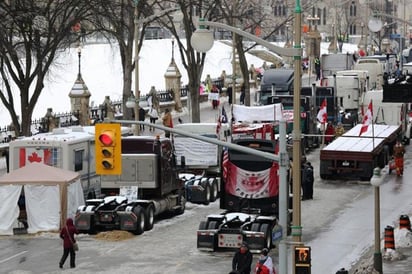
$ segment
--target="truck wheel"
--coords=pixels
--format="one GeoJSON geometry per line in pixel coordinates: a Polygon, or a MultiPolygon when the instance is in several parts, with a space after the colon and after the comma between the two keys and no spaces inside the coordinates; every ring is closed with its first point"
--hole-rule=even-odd
{"type": "Polygon", "coordinates": [[[261,225],[260,230],[260,231],[265,233],[265,246],[263,247],[270,249],[272,246],[272,239],[271,230],[269,224],[265,223],[261,225]]]}
{"type": "Polygon", "coordinates": [[[136,216],[137,220],[136,219],[137,226],[135,231],[133,232],[135,235],[139,235],[143,233],[145,229],[145,216],[143,208],[140,206],[136,206],[133,210],[133,211],[136,216]]]}
{"type": "Polygon", "coordinates": [[[86,232],[90,235],[95,235],[97,232],[95,224],[94,217],[91,217],[90,222],[90,226],[88,231],[86,232]]]}
{"type": "Polygon", "coordinates": [[[184,195],[181,195],[180,198],[179,202],[178,206],[179,205],[178,209],[177,209],[173,212],[177,215],[180,215],[184,213],[185,211],[186,199],[184,195]]]}
{"type": "Polygon", "coordinates": [[[210,221],[208,225],[208,229],[216,229],[218,228],[218,224],[220,224],[216,221],[210,221]]]}
{"type": "Polygon", "coordinates": [[[209,205],[211,196],[211,191],[210,186],[207,181],[206,181],[204,185],[203,186],[205,190],[204,189],[205,193],[205,199],[203,203],[205,205],[209,205]]]}
{"type": "Polygon", "coordinates": [[[207,221],[201,221],[199,225],[198,230],[206,230],[207,228],[207,221]]]}
{"type": "Polygon", "coordinates": [[[259,232],[260,230],[260,225],[262,224],[258,223],[252,223],[251,230],[253,232],[259,232]]]}
{"type": "Polygon", "coordinates": [[[151,203],[145,210],[145,230],[148,231],[152,229],[154,225],[154,216],[155,212],[154,207],[151,203]]]}
{"type": "Polygon", "coordinates": [[[218,187],[216,179],[211,179],[212,181],[211,185],[211,189],[210,202],[215,202],[218,196],[218,187]]]}

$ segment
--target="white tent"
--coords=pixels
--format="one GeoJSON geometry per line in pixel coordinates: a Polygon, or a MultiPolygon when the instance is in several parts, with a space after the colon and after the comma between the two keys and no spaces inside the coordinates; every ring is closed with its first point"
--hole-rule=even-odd
{"type": "Polygon", "coordinates": [[[39,163],[32,163],[0,177],[0,199],[1,203],[0,212],[0,235],[13,235],[13,227],[19,215],[18,201],[21,193],[24,192],[28,226],[27,233],[35,233],[39,231],[54,231],[58,230],[65,225],[65,221],[67,217],[74,217],[76,211],[79,206],[84,204],[84,196],[78,173],[53,167],[39,163]]]}

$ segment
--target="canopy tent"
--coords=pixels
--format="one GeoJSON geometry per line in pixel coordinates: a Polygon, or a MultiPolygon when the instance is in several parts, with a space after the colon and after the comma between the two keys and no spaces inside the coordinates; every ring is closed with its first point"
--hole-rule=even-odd
{"type": "Polygon", "coordinates": [[[31,163],[19,169],[10,172],[0,178],[0,200],[2,204],[0,208],[0,235],[13,235],[13,227],[19,215],[19,209],[18,202],[23,189],[27,217],[28,233],[35,233],[39,231],[47,231],[58,230],[64,226],[67,217],[74,217],[76,211],[79,206],[84,204],[84,195],[80,181],[80,176],[78,173],[53,167],[40,163],[31,163]]]}

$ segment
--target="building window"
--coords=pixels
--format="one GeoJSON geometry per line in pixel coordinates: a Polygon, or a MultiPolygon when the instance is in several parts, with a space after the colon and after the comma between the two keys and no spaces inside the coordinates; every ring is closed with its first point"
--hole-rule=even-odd
{"type": "Polygon", "coordinates": [[[357,9],[354,1],[353,0],[350,6],[350,16],[352,17],[356,17],[357,9]]]}
{"type": "Polygon", "coordinates": [[[349,27],[349,31],[350,35],[356,35],[357,34],[356,29],[356,24],[351,24],[349,27]]]}

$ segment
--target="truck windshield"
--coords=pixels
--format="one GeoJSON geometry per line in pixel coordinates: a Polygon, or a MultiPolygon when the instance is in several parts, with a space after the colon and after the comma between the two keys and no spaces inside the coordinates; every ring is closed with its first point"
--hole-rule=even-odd
{"type": "MultiPolygon", "coordinates": [[[[256,171],[265,170],[273,166],[273,161],[262,157],[246,153],[240,151],[234,150],[229,149],[229,158],[230,162],[240,168],[251,171],[256,171]]],[[[240,145],[247,146],[258,150],[267,152],[274,153],[275,149],[275,142],[267,141],[265,142],[261,140],[252,140],[250,141],[244,141],[237,143],[240,145]]]]}

